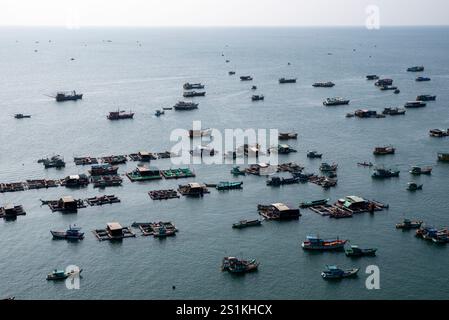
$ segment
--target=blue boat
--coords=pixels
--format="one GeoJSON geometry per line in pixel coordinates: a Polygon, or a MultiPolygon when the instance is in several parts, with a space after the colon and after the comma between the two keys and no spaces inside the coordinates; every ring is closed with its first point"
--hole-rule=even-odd
{"type": "Polygon", "coordinates": [[[322,271],[321,276],[325,279],[340,279],[349,277],[356,276],[359,270],[358,268],[354,268],[346,270],[343,270],[334,265],[326,265],[326,269],[322,271]]]}
{"type": "Polygon", "coordinates": [[[80,232],[82,228],[74,226],[69,226],[69,229],[65,231],[50,231],[53,236],[54,239],[58,239],[75,240],[82,240],[84,237],[84,233],[80,232]]]}
{"type": "Polygon", "coordinates": [[[427,77],[417,77],[416,80],[418,82],[431,81],[431,78],[427,77]]]}

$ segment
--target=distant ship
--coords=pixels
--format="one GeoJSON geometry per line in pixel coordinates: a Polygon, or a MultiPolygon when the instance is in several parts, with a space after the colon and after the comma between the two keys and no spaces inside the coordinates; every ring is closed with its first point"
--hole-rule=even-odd
{"type": "Polygon", "coordinates": [[[71,91],[73,92],[58,92],[55,97],[55,98],[57,102],[70,101],[75,101],[79,99],[82,99],[83,95],[84,94],[77,94],[76,91],[71,91]]]}
{"type": "Polygon", "coordinates": [[[315,87],[323,87],[327,88],[330,87],[334,87],[335,85],[334,83],[329,81],[330,82],[318,82],[313,84],[312,86],[315,87]]]}
{"type": "Polygon", "coordinates": [[[108,116],[107,115],[107,119],[112,120],[130,119],[132,119],[134,115],[134,113],[130,111],[131,112],[126,112],[122,110],[123,111],[118,111],[110,112],[108,116]]]}
{"type": "Polygon", "coordinates": [[[183,86],[183,87],[185,90],[200,89],[204,89],[205,87],[206,86],[200,83],[192,83],[194,84],[189,83],[185,83],[183,86]]]}
{"type": "Polygon", "coordinates": [[[198,103],[188,102],[179,101],[179,102],[175,104],[173,108],[176,110],[181,111],[197,109],[198,107],[198,103]]]}
{"type": "Polygon", "coordinates": [[[420,72],[424,71],[424,66],[413,66],[415,67],[411,67],[406,70],[409,72],[420,72]]]}
{"type": "Polygon", "coordinates": [[[296,78],[288,79],[284,78],[280,78],[279,81],[280,84],[295,83],[296,83],[297,79],[296,78]]]}
{"type": "Polygon", "coordinates": [[[201,92],[193,91],[186,91],[188,92],[184,92],[183,95],[185,97],[194,97],[205,96],[206,94],[206,92],[205,91],[201,92]]]}
{"type": "Polygon", "coordinates": [[[254,79],[250,76],[241,76],[240,79],[242,81],[251,81],[254,79]]]}
{"type": "Polygon", "coordinates": [[[323,105],[328,106],[332,106],[345,105],[349,104],[350,100],[341,98],[339,97],[335,97],[337,98],[327,98],[323,103],[323,105]]]}

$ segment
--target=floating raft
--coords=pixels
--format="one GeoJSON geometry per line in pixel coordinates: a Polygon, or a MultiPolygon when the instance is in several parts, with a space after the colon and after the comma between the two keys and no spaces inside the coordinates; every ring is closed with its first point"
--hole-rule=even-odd
{"type": "Polygon", "coordinates": [[[90,198],[87,198],[85,201],[91,206],[99,206],[107,204],[119,203],[120,201],[120,199],[114,195],[105,195],[101,196],[94,197],[90,198]]]}
{"type": "Polygon", "coordinates": [[[167,189],[165,190],[157,190],[149,191],[148,193],[152,200],[165,200],[169,199],[180,198],[180,196],[176,190],[172,189],[167,189]]]}
{"type": "Polygon", "coordinates": [[[123,179],[118,175],[109,175],[107,176],[97,176],[91,177],[91,180],[94,188],[101,188],[110,187],[121,186],[123,181],[123,179]]]}
{"type": "Polygon", "coordinates": [[[1,183],[0,186],[0,193],[7,192],[11,192],[24,191],[26,186],[26,184],[22,182],[16,182],[12,183],[1,183]]]}
{"type": "Polygon", "coordinates": [[[58,200],[41,200],[43,206],[44,205],[48,205],[52,212],[77,212],[78,209],[85,208],[87,207],[84,200],[80,199],[74,199],[71,197],[64,197],[58,200]]]}
{"type": "Polygon", "coordinates": [[[374,200],[366,200],[362,198],[354,196],[349,196],[344,199],[341,199],[332,205],[318,205],[309,207],[309,209],[323,216],[328,216],[332,218],[348,218],[354,215],[369,212],[378,212],[388,208],[389,206],[374,200]]]}
{"type": "Polygon", "coordinates": [[[300,172],[304,170],[304,167],[293,162],[289,163],[280,164],[278,165],[277,170],[279,172],[300,172]]]}
{"type": "Polygon", "coordinates": [[[163,222],[159,221],[161,222],[138,223],[134,222],[131,227],[139,228],[141,231],[143,236],[151,236],[151,235],[156,237],[163,236],[173,236],[178,231],[172,222],[163,222]],[[160,229],[163,229],[165,233],[161,233],[160,229]]]}
{"type": "Polygon", "coordinates": [[[76,165],[89,165],[98,164],[98,160],[99,159],[88,156],[86,157],[76,157],[75,156],[74,161],[76,165]]]}
{"type": "Polygon", "coordinates": [[[26,183],[28,189],[38,189],[54,187],[58,187],[60,184],[60,180],[50,180],[42,179],[38,179],[36,180],[27,180],[26,183]]]}
{"type": "Polygon", "coordinates": [[[112,165],[121,164],[122,164],[126,163],[128,159],[126,155],[114,155],[110,156],[102,157],[101,160],[104,163],[108,163],[112,165]]]}
{"type": "Polygon", "coordinates": [[[114,222],[112,223],[108,223],[106,229],[97,229],[92,231],[99,241],[114,240],[121,240],[125,238],[136,237],[135,232],[134,234],[130,227],[123,227],[118,223],[114,222]]]}
{"type": "Polygon", "coordinates": [[[26,213],[21,205],[14,206],[12,205],[7,205],[3,207],[0,207],[0,218],[10,218],[8,217],[15,218],[16,216],[25,215],[26,215],[26,213]]]}
{"type": "Polygon", "coordinates": [[[191,170],[188,168],[177,168],[179,169],[174,169],[162,170],[161,172],[162,176],[166,179],[171,179],[186,178],[195,177],[195,173],[191,170]]]}

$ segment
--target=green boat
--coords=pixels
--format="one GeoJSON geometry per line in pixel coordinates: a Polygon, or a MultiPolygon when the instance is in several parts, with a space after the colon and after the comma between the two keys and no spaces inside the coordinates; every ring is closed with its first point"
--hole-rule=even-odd
{"type": "Polygon", "coordinates": [[[345,250],[345,252],[346,256],[351,257],[374,256],[376,255],[376,253],[377,249],[375,248],[362,249],[355,245],[352,245],[350,248],[345,250]]]}
{"type": "Polygon", "coordinates": [[[235,166],[231,169],[231,173],[234,175],[246,175],[246,174],[245,170],[241,170],[239,166],[235,166]]]}
{"type": "Polygon", "coordinates": [[[232,227],[233,228],[240,229],[253,226],[260,226],[261,224],[261,220],[242,220],[238,222],[233,224],[232,227]]]}
{"type": "Polygon", "coordinates": [[[216,187],[217,190],[226,190],[237,189],[241,189],[242,187],[243,182],[221,182],[217,184],[216,187]]]}
{"type": "Polygon", "coordinates": [[[195,177],[195,173],[191,170],[188,168],[177,168],[179,169],[174,169],[162,170],[161,172],[163,176],[167,179],[175,179],[182,178],[195,177]]]}
{"type": "Polygon", "coordinates": [[[151,169],[145,166],[138,166],[134,171],[127,173],[126,174],[129,179],[133,182],[140,181],[154,180],[158,179],[162,179],[161,172],[157,168],[153,168],[151,169]]]}
{"type": "Polygon", "coordinates": [[[307,208],[322,205],[326,205],[327,203],[330,199],[320,199],[322,200],[318,200],[306,202],[301,202],[300,205],[301,208],[307,208]]]}

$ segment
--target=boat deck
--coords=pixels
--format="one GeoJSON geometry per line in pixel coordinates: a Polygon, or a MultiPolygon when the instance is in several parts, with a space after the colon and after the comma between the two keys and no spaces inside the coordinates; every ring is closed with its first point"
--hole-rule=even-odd
{"type": "Polygon", "coordinates": [[[194,172],[188,168],[181,168],[177,169],[173,169],[163,170],[161,172],[162,176],[166,179],[172,179],[187,178],[194,177],[196,176],[194,172]]]}

